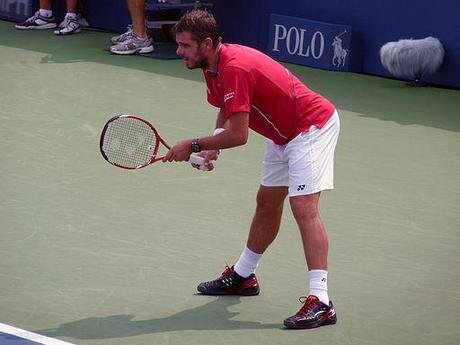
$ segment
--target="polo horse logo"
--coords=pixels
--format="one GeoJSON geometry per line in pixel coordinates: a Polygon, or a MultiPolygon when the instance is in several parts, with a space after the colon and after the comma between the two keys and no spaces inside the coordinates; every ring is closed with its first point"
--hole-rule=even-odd
{"type": "Polygon", "coordinates": [[[334,39],[332,43],[332,45],[334,49],[334,55],[332,59],[332,62],[333,66],[337,67],[344,66],[345,64],[346,57],[348,53],[348,50],[343,48],[342,43],[342,39],[339,37],[343,35],[347,32],[346,30],[339,35],[334,37],[334,39]]]}

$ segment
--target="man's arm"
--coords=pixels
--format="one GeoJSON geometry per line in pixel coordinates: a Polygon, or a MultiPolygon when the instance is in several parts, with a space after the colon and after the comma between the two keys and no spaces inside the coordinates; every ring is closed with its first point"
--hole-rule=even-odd
{"type": "Polygon", "coordinates": [[[249,114],[245,112],[241,112],[233,114],[228,119],[224,115],[224,111],[221,109],[218,114],[216,122],[216,128],[223,128],[226,130],[216,135],[202,138],[199,139],[199,143],[202,150],[216,150],[240,146],[246,144],[248,139],[249,123],[249,114]]]}
{"type": "Polygon", "coordinates": [[[216,124],[216,130],[217,128],[221,128],[225,129],[226,127],[227,118],[225,117],[225,113],[224,109],[220,108],[220,109],[217,115],[216,124]]]}
{"type": "MultiPolygon", "coordinates": [[[[240,146],[246,144],[248,139],[249,123],[249,113],[243,112],[234,113],[227,119],[225,118],[222,109],[218,114],[216,123],[219,128],[225,128],[225,131],[213,136],[199,138],[199,144],[202,151],[216,150],[240,146]]],[[[191,139],[187,139],[178,142],[170,149],[163,160],[163,162],[170,161],[183,161],[188,159],[191,153],[191,139]]]]}

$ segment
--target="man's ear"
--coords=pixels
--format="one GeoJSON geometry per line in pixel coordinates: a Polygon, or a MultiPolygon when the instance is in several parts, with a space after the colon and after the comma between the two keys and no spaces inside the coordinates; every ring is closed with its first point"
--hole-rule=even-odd
{"type": "Polygon", "coordinates": [[[204,43],[207,50],[212,50],[213,48],[213,43],[214,43],[212,39],[209,37],[208,37],[202,42],[204,43]]]}

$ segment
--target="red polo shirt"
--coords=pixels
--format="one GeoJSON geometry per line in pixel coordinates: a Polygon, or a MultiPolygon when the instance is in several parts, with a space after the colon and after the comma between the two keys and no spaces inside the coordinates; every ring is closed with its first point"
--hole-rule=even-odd
{"type": "Polygon", "coordinates": [[[325,124],[332,115],[335,109],[334,105],[325,98],[309,89],[283,66],[268,56],[254,49],[244,46],[232,44],[222,44],[219,54],[217,75],[213,75],[209,72],[204,72],[207,88],[207,101],[214,106],[224,109],[225,115],[229,117],[238,112],[249,112],[249,127],[260,134],[272,140],[279,145],[284,145],[299,134],[306,131],[313,125],[320,128],[325,124]]]}

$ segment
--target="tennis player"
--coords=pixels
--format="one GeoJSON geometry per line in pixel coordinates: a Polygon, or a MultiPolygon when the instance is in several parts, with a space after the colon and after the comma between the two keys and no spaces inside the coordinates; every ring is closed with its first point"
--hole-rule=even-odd
{"type": "Polygon", "coordinates": [[[261,182],[257,197],[257,205],[246,245],[234,266],[227,268],[217,279],[201,283],[196,289],[204,295],[240,295],[249,296],[259,294],[259,286],[255,272],[262,255],[275,238],[279,230],[284,200],[289,195],[290,206],[300,231],[308,269],[309,283],[308,297],[298,298],[303,305],[297,313],[284,320],[285,327],[297,329],[312,328],[336,323],[336,312],[328,296],[327,279],[328,238],[318,210],[320,195],[322,191],[334,188],[333,177],[334,153],[340,129],[339,117],[333,104],[307,87],[286,68],[266,55],[254,49],[241,45],[222,43],[219,36],[218,26],[213,16],[205,11],[193,11],[184,15],[174,28],[175,38],[178,45],[177,52],[189,69],[202,68],[206,82],[208,102],[219,109],[216,124],[216,135],[179,141],[169,150],[163,161],[186,161],[192,152],[200,152],[207,162],[217,159],[219,150],[247,144],[249,128],[267,138],[261,182]],[[217,134],[221,128],[226,129],[217,134]]]}

